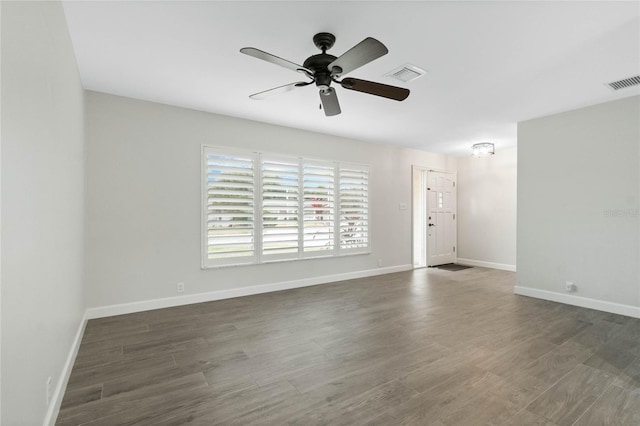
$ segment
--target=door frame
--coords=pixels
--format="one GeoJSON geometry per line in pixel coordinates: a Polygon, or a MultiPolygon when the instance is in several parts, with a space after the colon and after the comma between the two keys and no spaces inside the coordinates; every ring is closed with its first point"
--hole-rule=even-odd
{"type": "Polygon", "coordinates": [[[417,201],[424,201],[424,208],[426,214],[426,191],[420,191],[422,186],[420,182],[416,187],[416,173],[420,173],[420,179],[422,179],[424,174],[429,170],[429,167],[420,165],[412,164],[411,171],[411,242],[411,262],[413,269],[423,268],[427,266],[428,253],[427,248],[427,240],[426,233],[420,237],[420,251],[424,251],[424,259],[422,259],[422,264],[416,265],[416,260],[417,251],[416,244],[418,243],[417,238],[417,234],[420,230],[418,227],[424,228],[426,224],[426,216],[422,220],[423,224],[417,223],[416,218],[419,214],[418,210],[420,206],[417,201]]]}

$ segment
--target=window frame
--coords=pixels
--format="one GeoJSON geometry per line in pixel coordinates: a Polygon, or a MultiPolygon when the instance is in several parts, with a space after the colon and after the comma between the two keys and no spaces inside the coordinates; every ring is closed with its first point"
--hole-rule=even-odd
{"type": "Polygon", "coordinates": [[[372,254],[371,215],[371,183],[372,167],[368,164],[313,158],[231,147],[209,145],[203,144],[201,148],[201,172],[200,176],[201,186],[201,269],[242,266],[323,258],[331,258],[372,254]],[[212,153],[225,156],[251,157],[253,168],[253,244],[254,252],[252,256],[209,259],[208,226],[208,156],[212,153]],[[280,160],[289,162],[295,160],[298,166],[298,249],[297,254],[273,255],[263,255],[263,157],[267,161],[280,160]],[[315,164],[323,167],[332,166],[333,174],[333,248],[325,251],[305,251],[304,240],[304,164],[315,164]],[[340,204],[340,168],[353,168],[367,171],[367,243],[366,247],[345,249],[341,247],[340,230],[342,212],[340,204]]]}

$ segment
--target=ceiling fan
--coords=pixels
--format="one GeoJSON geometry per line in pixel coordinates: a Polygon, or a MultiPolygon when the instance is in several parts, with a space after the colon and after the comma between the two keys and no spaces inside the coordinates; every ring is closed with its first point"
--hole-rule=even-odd
{"type": "Polygon", "coordinates": [[[323,32],[316,34],[313,38],[313,42],[323,53],[310,56],[305,60],[302,66],[255,48],[247,47],[240,49],[241,53],[275,64],[306,75],[311,81],[296,82],[250,95],[251,99],[260,100],[274,94],[286,92],[315,83],[319,90],[321,104],[326,116],[333,116],[341,113],[340,107],[335,89],[330,86],[332,82],[340,84],[343,88],[399,101],[405,100],[409,96],[410,90],[404,88],[348,77],[338,81],[338,78],[388,53],[386,46],[376,39],[368,37],[338,57],[326,53],[334,44],[336,39],[333,34],[323,32]]]}

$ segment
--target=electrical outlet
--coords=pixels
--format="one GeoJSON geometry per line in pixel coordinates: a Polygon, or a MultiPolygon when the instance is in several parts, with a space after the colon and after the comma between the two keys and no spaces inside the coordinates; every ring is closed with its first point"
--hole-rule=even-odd
{"type": "Polygon", "coordinates": [[[46,406],[49,406],[52,394],[52,378],[51,376],[47,378],[46,385],[46,406]]]}
{"type": "Polygon", "coordinates": [[[574,283],[575,282],[567,281],[566,280],[565,286],[565,290],[568,292],[575,292],[577,289],[574,283]]]}
{"type": "Polygon", "coordinates": [[[184,292],[185,287],[183,282],[179,282],[178,284],[177,282],[177,292],[180,293],[184,292]]]}
{"type": "Polygon", "coordinates": [[[378,259],[378,267],[382,267],[382,259],[378,259]]]}

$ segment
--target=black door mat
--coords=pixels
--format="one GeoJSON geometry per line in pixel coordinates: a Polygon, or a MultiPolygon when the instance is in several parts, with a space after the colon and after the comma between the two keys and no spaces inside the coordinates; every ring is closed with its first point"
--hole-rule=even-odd
{"type": "Polygon", "coordinates": [[[452,263],[450,264],[439,265],[435,268],[450,271],[458,271],[466,269],[472,268],[471,266],[467,266],[455,264],[452,263]]]}

